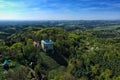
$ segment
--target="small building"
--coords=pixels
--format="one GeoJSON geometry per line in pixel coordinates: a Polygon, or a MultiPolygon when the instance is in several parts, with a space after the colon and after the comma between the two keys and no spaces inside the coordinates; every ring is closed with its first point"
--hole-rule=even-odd
{"type": "Polygon", "coordinates": [[[8,60],[5,60],[3,64],[4,69],[7,69],[8,71],[9,67],[8,60]]]}
{"type": "Polygon", "coordinates": [[[51,40],[41,40],[41,44],[42,48],[45,52],[50,52],[54,53],[53,41],[51,40]]]}
{"type": "Polygon", "coordinates": [[[30,62],[29,66],[30,66],[33,70],[35,66],[34,62],[30,62]]]}
{"type": "Polygon", "coordinates": [[[34,41],[33,43],[34,47],[39,47],[39,42],[38,41],[34,41]]]}

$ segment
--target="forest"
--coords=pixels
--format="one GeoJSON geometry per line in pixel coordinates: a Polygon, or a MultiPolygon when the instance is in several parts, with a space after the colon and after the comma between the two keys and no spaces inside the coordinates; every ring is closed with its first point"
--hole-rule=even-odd
{"type": "Polygon", "coordinates": [[[4,22],[0,22],[0,80],[120,80],[120,21],[43,21],[39,22],[40,21],[36,22],[4,22]],[[46,52],[43,49],[41,45],[41,40],[52,40],[53,42],[54,49],[54,53],[46,52]],[[34,45],[34,42],[36,42],[40,45],[36,46],[34,45]]]}

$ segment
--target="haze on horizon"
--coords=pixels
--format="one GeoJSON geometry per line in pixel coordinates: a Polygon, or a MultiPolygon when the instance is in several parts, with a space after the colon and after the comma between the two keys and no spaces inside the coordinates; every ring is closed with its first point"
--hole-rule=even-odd
{"type": "Polygon", "coordinates": [[[0,0],[0,20],[120,20],[120,0],[0,0]]]}

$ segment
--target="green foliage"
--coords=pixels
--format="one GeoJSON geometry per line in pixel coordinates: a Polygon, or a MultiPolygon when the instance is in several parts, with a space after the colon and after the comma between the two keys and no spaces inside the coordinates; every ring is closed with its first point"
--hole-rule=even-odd
{"type": "MultiPolygon", "coordinates": [[[[1,65],[3,64],[2,63],[6,58],[13,61],[10,63],[10,67],[13,67],[5,74],[3,73],[3,80],[9,78],[13,80],[19,79],[23,80],[29,76],[31,78],[35,77],[39,77],[40,80],[44,75],[48,77],[48,79],[60,80],[119,80],[120,78],[120,50],[119,51],[120,45],[120,34],[118,30],[98,30],[100,31],[92,30],[81,30],[67,31],[63,29],[54,27],[50,28],[41,28],[29,27],[27,28],[20,28],[24,31],[20,31],[14,34],[13,34],[6,39],[0,40],[0,57],[1,65]],[[55,53],[53,54],[45,53],[41,50],[41,46],[36,47],[33,45],[33,41],[37,41],[39,42],[43,39],[49,39],[53,40],[55,53]],[[34,62],[33,67],[29,66],[30,62],[34,62]],[[24,65],[24,67],[18,67],[22,65],[24,65]],[[31,70],[32,74],[29,72],[31,70]]],[[[5,72],[4,71],[0,66],[0,72],[5,72]]]]}
{"type": "Polygon", "coordinates": [[[22,66],[18,69],[19,70],[13,71],[11,68],[9,71],[5,71],[3,72],[1,80],[6,80],[4,79],[9,80],[25,80],[27,78],[27,74],[29,71],[26,67],[22,66]]]}
{"type": "Polygon", "coordinates": [[[62,79],[63,80],[62,76],[65,74],[65,68],[62,66],[61,66],[57,68],[50,71],[49,70],[48,79],[50,80],[51,79],[58,80],[62,79]]]}

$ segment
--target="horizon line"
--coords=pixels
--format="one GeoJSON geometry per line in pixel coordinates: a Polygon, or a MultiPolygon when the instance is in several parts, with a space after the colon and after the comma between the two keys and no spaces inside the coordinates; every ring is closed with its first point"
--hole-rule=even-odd
{"type": "Polygon", "coordinates": [[[120,21],[120,19],[79,19],[81,20],[76,19],[72,19],[68,20],[69,19],[64,19],[62,20],[63,19],[58,20],[60,19],[56,20],[58,19],[55,20],[53,19],[54,20],[50,19],[46,20],[48,19],[44,20],[40,19],[42,20],[0,20],[1,21],[120,21]]]}

